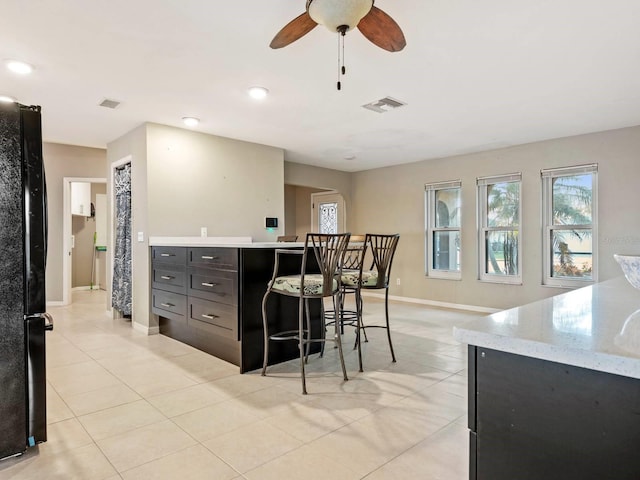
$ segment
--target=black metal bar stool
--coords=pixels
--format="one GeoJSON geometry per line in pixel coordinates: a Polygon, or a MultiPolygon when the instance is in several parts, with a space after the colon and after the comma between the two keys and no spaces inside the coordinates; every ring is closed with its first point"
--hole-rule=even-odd
{"type": "Polygon", "coordinates": [[[358,322],[356,336],[356,340],[358,348],[359,370],[363,372],[360,342],[362,333],[366,342],[366,328],[382,328],[386,330],[393,363],[396,362],[390,331],[388,300],[390,273],[393,260],[399,239],[399,234],[366,234],[362,254],[362,260],[360,264],[360,269],[357,276],[352,273],[342,274],[341,283],[347,288],[353,288],[356,296],[356,307],[358,315],[358,322]],[[363,306],[362,297],[362,290],[374,290],[376,289],[385,289],[385,325],[373,325],[365,326],[362,319],[363,306]],[[370,269],[364,270],[365,261],[371,256],[370,269]],[[369,251],[369,257],[366,256],[369,251]]]}
{"type": "MultiPolygon", "coordinates": [[[[351,235],[350,240],[345,252],[342,268],[339,304],[332,310],[325,312],[325,328],[331,326],[335,321],[335,312],[339,310],[341,319],[340,324],[340,332],[344,336],[344,326],[353,326],[358,334],[358,319],[360,315],[360,310],[361,304],[357,301],[359,297],[358,292],[360,285],[358,281],[364,257],[364,247],[365,235],[351,235]],[[353,294],[356,301],[356,309],[354,310],[345,308],[345,299],[348,294],[353,294]]],[[[357,337],[353,348],[355,349],[359,343],[357,337]]],[[[365,335],[366,342],[366,332],[362,331],[365,335]]]]}
{"type": "MultiPolygon", "coordinates": [[[[322,299],[329,296],[334,297],[334,315],[339,319],[339,311],[335,313],[335,305],[339,304],[342,265],[346,248],[351,234],[327,234],[307,233],[304,250],[293,250],[277,249],[273,275],[263,299],[262,308],[264,335],[264,354],[262,376],[266,375],[270,341],[297,341],[299,346],[300,368],[303,394],[307,394],[305,374],[305,363],[307,359],[310,343],[332,341],[337,344],[344,380],[348,380],[342,349],[340,330],[336,321],[334,338],[327,338],[322,327],[322,338],[312,338],[310,324],[309,299],[322,299]],[[298,319],[298,329],[269,334],[267,316],[267,302],[271,293],[299,298],[298,319]],[[279,258],[283,255],[300,255],[302,260],[300,275],[278,275],[279,258]],[[318,267],[317,271],[308,271],[308,256],[314,256],[318,267]]],[[[324,318],[324,310],[321,317],[324,318]]]]}

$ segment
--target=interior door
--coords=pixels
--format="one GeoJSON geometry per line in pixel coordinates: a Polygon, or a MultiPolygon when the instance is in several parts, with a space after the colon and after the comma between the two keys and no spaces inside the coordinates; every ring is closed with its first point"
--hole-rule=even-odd
{"type": "Polygon", "coordinates": [[[346,211],[344,199],[340,193],[333,192],[327,193],[315,193],[311,195],[311,213],[312,221],[311,223],[313,231],[319,233],[342,233],[346,231],[346,211]]]}

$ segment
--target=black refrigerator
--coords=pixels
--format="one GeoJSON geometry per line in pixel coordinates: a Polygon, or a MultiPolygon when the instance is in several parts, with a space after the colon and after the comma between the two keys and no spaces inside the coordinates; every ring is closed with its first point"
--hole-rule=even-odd
{"type": "Polygon", "coordinates": [[[47,217],[46,188],[43,161],[40,107],[0,103],[0,459],[22,453],[29,447],[46,440],[46,392],[45,331],[53,328],[51,317],[46,313],[45,272],[47,249],[47,217]]]}

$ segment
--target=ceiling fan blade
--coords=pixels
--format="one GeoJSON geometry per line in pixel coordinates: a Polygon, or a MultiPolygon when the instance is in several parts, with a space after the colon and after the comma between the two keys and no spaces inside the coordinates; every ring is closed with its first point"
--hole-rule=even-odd
{"type": "Polygon", "coordinates": [[[387,14],[378,8],[373,6],[369,13],[359,22],[358,28],[366,38],[379,47],[391,52],[401,51],[406,45],[406,41],[403,33],[398,24],[387,14]]]}
{"type": "Polygon", "coordinates": [[[297,40],[312,30],[317,24],[309,15],[306,11],[304,13],[297,17],[280,30],[273,39],[270,44],[271,48],[276,49],[284,47],[297,40]]]}

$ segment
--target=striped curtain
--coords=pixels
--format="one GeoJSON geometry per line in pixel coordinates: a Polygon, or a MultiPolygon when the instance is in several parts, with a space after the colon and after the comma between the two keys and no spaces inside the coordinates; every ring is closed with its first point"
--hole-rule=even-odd
{"type": "Polygon", "coordinates": [[[115,240],[112,289],[112,307],[120,311],[123,316],[130,316],[132,311],[131,307],[132,301],[131,236],[131,165],[130,163],[121,168],[116,169],[114,181],[115,203],[115,240]]]}

